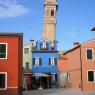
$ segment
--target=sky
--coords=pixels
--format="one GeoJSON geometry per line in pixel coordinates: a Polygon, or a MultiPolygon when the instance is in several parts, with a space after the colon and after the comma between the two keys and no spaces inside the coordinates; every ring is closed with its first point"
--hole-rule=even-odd
{"type": "MultiPolygon", "coordinates": [[[[95,0],[58,0],[58,8],[57,17],[56,34],[56,39],[58,42],[58,50],[67,50],[73,47],[73,42],[77,42],[82,43],[84,42],[92,39],[95,38],[95,32],[92,32],[91,30],[94,26],[95,28],[95,0]]],[[[30,41],[30,39],[38,40],[42,39],[43,31],[44,12],[44,0],[0,0],[0,32],[23,32],[24,34],[24,44],[29,43],[30,41]]]]}

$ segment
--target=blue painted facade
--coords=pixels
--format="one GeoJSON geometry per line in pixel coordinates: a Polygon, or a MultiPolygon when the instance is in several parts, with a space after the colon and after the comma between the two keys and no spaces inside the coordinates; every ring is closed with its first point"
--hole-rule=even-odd
{"type": "Polygon", "coordinates": [[[32,59],[33,57],[32,62],[32,73],[35,73],[33,74],[37,73],[41,73],[45,74],[56,75],[56,82],[58,79],[58,65],[57,67],[58,63],[58,58],[57,43],[59,42],[55,41],[56,42],[52,43],[50,41],[42,39],[43,40],[40,40],[36,42],[36,46],[34,50],[32,52],[32,59]],[[36,58],[41,59],[39,61],[35,59],[38,59],[36,58]],[[39,65],[36,65],[36,63],[39,63],[39,65]],[[42,48],[43,46],[44,48],[45,49],[42,48]],[[44,42],[44,46],[43,44],[44,42]]]}
{"type": "Polygon", "coordinates": [[[33,66],[34,62],[32,62],[32,67],[33,65],[32,70],[32,72],[37,73],[58,73],[58,71],[57,64],[52,66],[49,65],[49,58],[51,57],[56,58],[57,62],[58,61],[58,57],[57,44],[59,42],[56,41],[52,44],[55,44],[52,46],[54,46],[52,50],[52,47],[51,42],[47,40],[42,39],[42,40],[37,41],[36,43],[36,47],[35,48],[37,49],[33,50],[32,54],[32,58],[41,58],[41,66],[33,66]],[[44,42],[48,44],[48,48],[46,49],[41,50],[41,45],[40,47],[41,43],[45,43],[44,42]]]}
{"type": "Polygon", "coordinates": [[[32,72],[35,73],[58,73],[58,70],[57,65],[51,66],[49,64],[49,58],[52,57],[59,59],[58,58],[58,54],[59,53],[55,52],[50,51],[52,52],[45,51],[47,52],[33,52],[32,57],[34,58],[38,57],[42,58],[42,65],[41,66],[37,66],[36,68],[36,66],[32,66],[32,72]]]}

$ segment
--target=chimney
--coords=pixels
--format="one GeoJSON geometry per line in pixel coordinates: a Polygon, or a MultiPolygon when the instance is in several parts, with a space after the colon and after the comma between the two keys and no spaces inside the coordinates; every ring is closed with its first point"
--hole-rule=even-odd
{"type": "Polygon", "coordinates": [[[30,41],[31,45],[31,49],[33,49],[34,45],[34,40],[32,38],[30,41]]]}
{"type": "Polygon", "coordinates": [[[75,42],[74,41],[73,46],[76,47],[81,44],[79,42],[75,42]]]}

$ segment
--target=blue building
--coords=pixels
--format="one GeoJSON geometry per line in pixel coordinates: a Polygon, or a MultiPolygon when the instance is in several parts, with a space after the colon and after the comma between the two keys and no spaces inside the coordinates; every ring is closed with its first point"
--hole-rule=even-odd
{"type": "Polygon", "coordinates": [[[43,35],[43,39],[40,40],[36,42],[36,46],[33,48],[32,53],[32,74],[33,72],[32,79],[32,83],[36,84],[34,85],[35,89],[38,85],[38,87],[41,86],[44,88],[54,87],[57,86],[58,78],[58,66],[57,68],[58,62],[57,63],[58,59],[58,55],[57,46],[57,42],[55,38],[56,26],[57,22],[56,20],[56,16],[58,8],[58,5],[57,0],[44,0],[44,11],[45,9],[44,16],[44,24],[43,35]]]}
{"type": "Polygon", "coordinates": [[[57,65],[58,57],[57,45],[57,41],[54,41],[52,44],[51,41],[43,39],[36,42],[36,47],[33,49],[32,54],[32,59],[33,57],[32,62],[32,72],[34,77],[31,79],[33,79],[33,83],[37,84],[38,86],[40,85],[44,88],[52,87],[53,85],[57,85],[58,77],[58,69],[57,65]]]}

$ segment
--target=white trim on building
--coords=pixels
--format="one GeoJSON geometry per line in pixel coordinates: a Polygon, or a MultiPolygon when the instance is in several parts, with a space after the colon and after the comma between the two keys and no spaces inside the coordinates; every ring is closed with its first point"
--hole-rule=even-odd
{"type": "Polygon", "coordinates": [[[7,59],[8,51],[8,43],[4,43],[0,42],[0,44],[6,44],[6,57],[4,58],[0,58],[1,59],[7,59]]]}
{"type": "Polygon", "coordinates": [[[0,88],[0,90],[7,90],[7,72],[0,72],[0,74],[5,74],[5,88],[0,88]]]}

